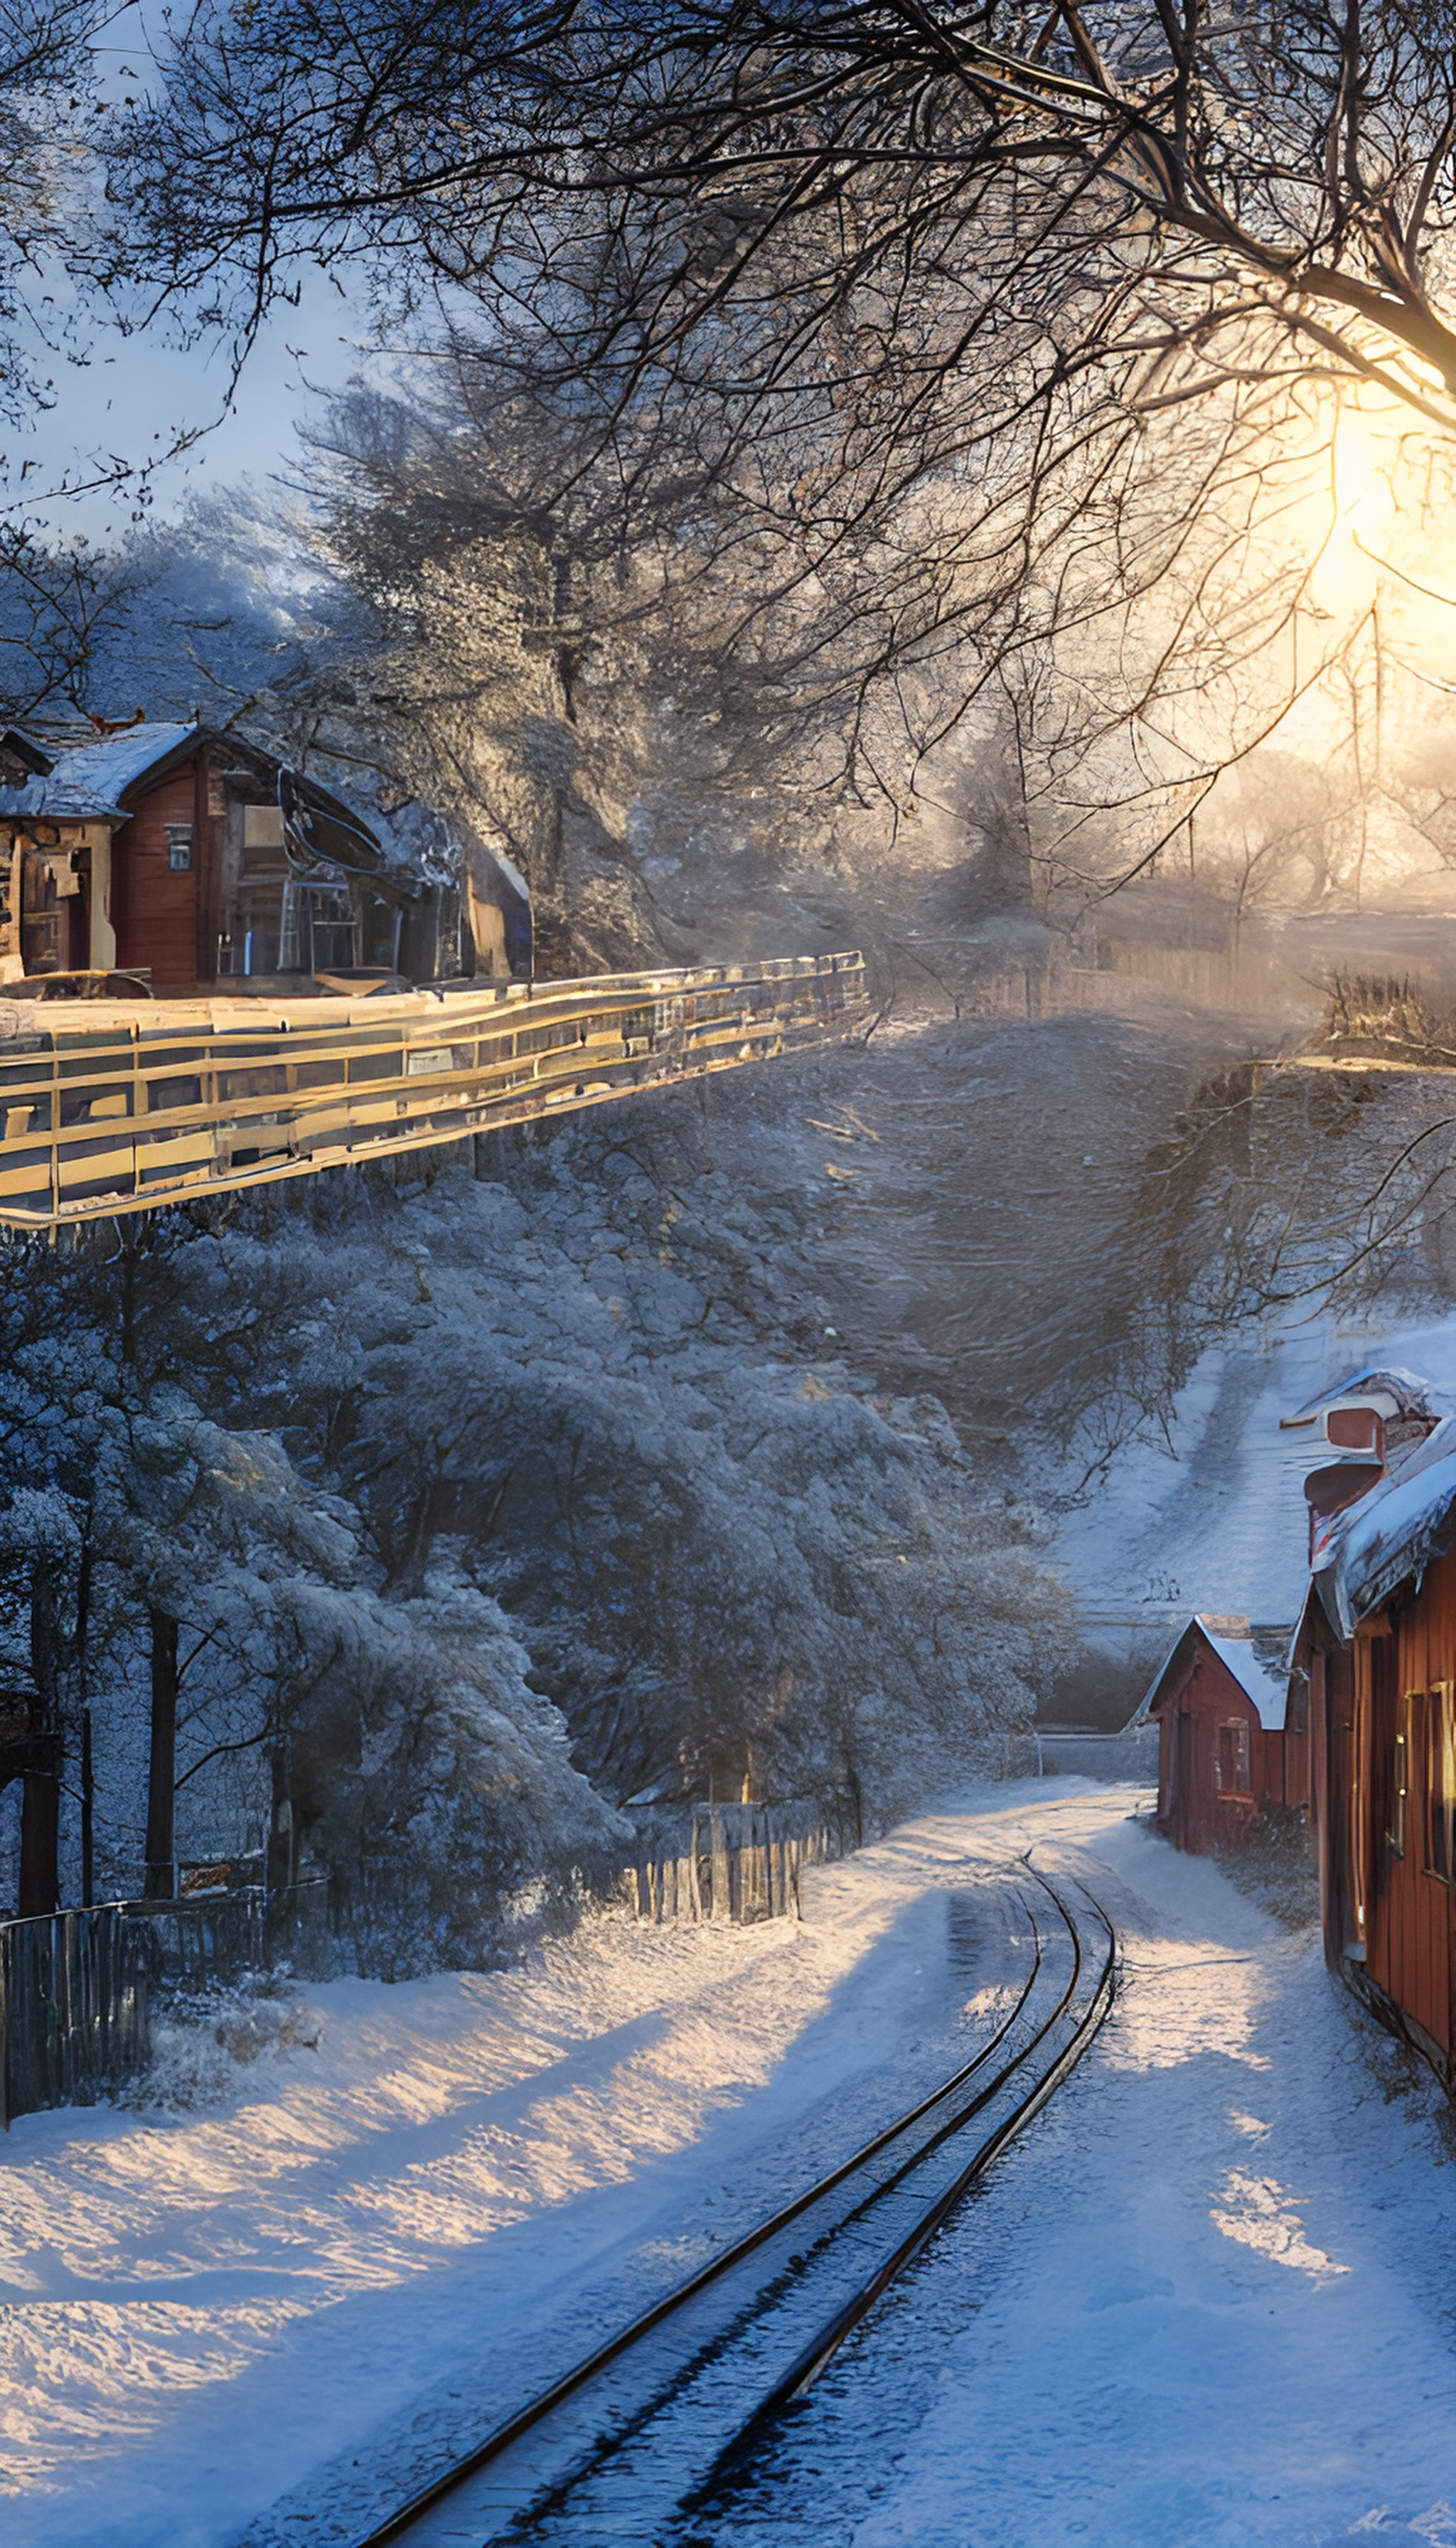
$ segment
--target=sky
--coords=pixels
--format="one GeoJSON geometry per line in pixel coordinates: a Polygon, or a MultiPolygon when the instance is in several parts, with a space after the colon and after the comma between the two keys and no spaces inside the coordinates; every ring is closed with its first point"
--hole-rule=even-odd
{"type": "MultiPolygon", "coordinates": [[[[36,374],[54,383],[52,401],[36,411],[32,430],[9,436],[9,476],[23,482],[33,514],[57,535],[106,540],[123,532],[136,509],[136,493],[101,488],[68,498],[51,492],[96,479],[98,456],[144,466],[188,433],[200,434],[190,451],[155,468],[146,499],[152,515],[176,516],[201,490],[291,472],[298,453],[297,428],[317,393],[336,391],[378,362],[368,341],[368,318],[317,266],[298,272],[299,303],[277,311],[264,324],[229,402],[230,338],[185,347],[165,319],[129,336],[97,311],[81,312],[63,273],[46,271],[36,289],[43,320],[63,348],[57,355],[38,350],[36,374]]],[[[147,21],[160,13],[133,2],[108,19],[93,46],[101,98],[135,92],[145,83],[147,21]]]]}
{"type": "Polygon", "coordinates": [[[96,453],[114,453],[137,464],[168,448],[182,430],[210,426],[184,455],[155,468],[148,509],[163,517],[181,512],[193,495],[210,487],[291,474],[299,456],[298,427],[318,393],[337,390],[378,363],[363,337],[358,314],[322,275],[306,276],[301,302],[267,320],[229,404],[227,343],[187,349],[158,329],[130,336],[100,323],[91,327],[85,363],[63,361],[54,368],[55,404],[37,417],[33,433],[11,441],[12,467],[27,463],[27,486],[41,496],[36,512],[53,532],[105,539],[124,530],[136,507],[135,493],[101,488],[77,497],[44,500],[59,486],[91,480],[96,453]]]}

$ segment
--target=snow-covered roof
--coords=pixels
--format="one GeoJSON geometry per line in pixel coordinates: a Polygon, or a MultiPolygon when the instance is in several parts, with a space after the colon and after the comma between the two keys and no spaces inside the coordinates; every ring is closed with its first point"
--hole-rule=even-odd
{"type": "Polygon", "coordinates": [[[1317,1577],[1324,1606],[1339,1633],[1346,1638],[1409,1577],[1421,1578],[1431,1559],[1456,1543],[1456,1416],[1447,1416],[1401,1461],[1399,1468],[1338,1516],[1318,1553],[1317,1577]]]}
{"type": "Polygon", "coordinates": [[[1273,1666],[1264,1662],[1250,1640],[1216,1634],[1203,1621],[1199,1622],[1208,1643],[1254,1706],[1263,1730],[1280,1730],[1284,1727],[1289,1679],[1273,1666]]]}
{"type": "Polygon", "coordinates": [[[1369,1403],[1382,1396],[1390,1398],[1403,1414],[1433,1415],[1438,1405],[1429,1382],[1400,1366],[1385,1367],[1368,1366],[1317,1394],[1291,1414],[1280,1419],[1283,1428],[1294,1428],[1313,1423],[1320,1415],[1346,1402],[1369,1403]]]}
{"type": "Polygon", "coordinates": [[[1162,1685],[1186,1642],[1196,1632],[1217,1657],[1254,1706],[1262,1730],[1283,1730],[1288,1692],[1288,1673],[1279,1665],[1265,1658],[1253,1641],[1247,1622],[1236,1622],[1220,1614],[1195,1614],[1179,1635],[1162,1662],[1128,1728],[1147,1721],[1162,1685]]]}
{"type": "Polygon", "coordinates": [[[0,788],[0,815],[78,820],[121,816],[120,797],[136,779],[191,740],[201,740],[199,728],[189,724],[165,722],[145,725],[59,752],[49,775],[32,777],[24,786],[0,788]]]}

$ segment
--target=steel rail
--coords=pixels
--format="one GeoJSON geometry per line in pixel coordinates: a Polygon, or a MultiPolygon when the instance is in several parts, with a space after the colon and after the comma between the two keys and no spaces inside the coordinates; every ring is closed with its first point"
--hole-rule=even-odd
{"type": "Polygon", "coordinates": [[[734,2269],[849,2179],[969,2080],[989,2060],[1012,2030],[1031,1996],[1044,1961],[1043,1941],[1032,1917],[1034,1958],[1014,2004],[980,2051],[964,2066],[805,2191],[719,2253],[492,2431],[480,2443],[364,2539],[359,2548],[380,2548],[407,2535],[409,2527],[464,2481],[498,2457],[705,2289],[734,2269]]]}
{"type": "MultiPolygon", "coordinates": [[[[878,2269],[864,2282],[764,2399],[716,2462],[705,2483],[687,2500],[689,2507],[706,2500],[770,2422],[810,2388],[888,2286],[904,2272],[944,2225],[966,2192],[1027,2128],[1083,2055],[1109,2012],[1116,1989],[1117,1943],[1115,1927],[1100,1903],[1086,1894],[1106,1932],[1106,1951],[1093,1994],[1067,2045],[1009,2116],[990,2135],[878,2269]]],[[[1039,1870],[1028,1870],[1049,1892],[1068,1924],[1074,1951],[1073,1974],[1060,2008],[1027,2047],[1022,2058],[1027,2058],[1069,2005],[1083,1964],[1082,1943],[1060,1897],[1039,1870]]]]}
{"type": "MultiPolygon", "coordinates": [[[[1117,1936],[1104,1910],[1093,1902],[1107,1935],[1107,1951],[1090,1999],[1067,2044],[936,2199],[919,2213],[910,2230],[843,2306],[830,2315],[780,2378],[753,2400],[699,2481],[682,2490],[675,2507],[686,2517],[699,2512],[735,2479],[782,2411],[804,2394],[876,2301],[931,2240],[965,2194],[1030,2124],[1086,2049],[1107,2014],[1115,1984],[1117,1936]]],[[[1063,1897],[1030,1862],[1029,1852],[1022,1864],[1048,1895],[1065,1926],[1072,1951],[1071,1971],[1054,2007],[1024,2046],[967,2107],[942,2128],[854,2209],[826,2229],[815,2246],[793,2261],[799,2275],[809,2270],[817,2252],[828,2251],[1001,2093],[1064,2018],[1076,1997],[1084,1962],[1082,1940],[1063,1897]]],[[[604,2438],[597,2450],[555,2486],[544,2490],[510,2526],[521,2536],[538,2535],[561,2512],[570,2522],[572,2499],[625,2450],[633,2438],[699,2375],[715,2349],[710,2347],[674,2379],[631,2426],[604,2438]]],[[[774,2289],[760,2297],[754,2319],[763,2318],[783,2294],[774,2289]]]]}
{"type": "MultiPolygon", "coordinates": [[[[727,2248],[486,2436],[484,2440],[359,2542],[359,2548],[385,2548],[404,2540],[473,2478],[480,2475],[712,2285],[728,2275],[970,2085],[995,2057],[1025,2013],[1044,1966],[1046,1945],[1025,1894],[1015,1896],[1031,1922],[1034,1957],[1013,2005],[977,2055],[814,2185],[727,2248]]],[[[932,2238],[968,2188],[1027,2127],[1082,2055],[1108,2013],[1115,1987],[1116,1932],[1101,1905],[1088,1896],[1106,1934],[1106,1950],[1090,2000],[1064,2047],[894,2246],[798,2353],[789,2372],[759,2397],[714,2458],[707,2476],[681,2500],[696,2503],[721,2483],[774,2416],[806,2389],[882,2293],[932,2238]]],[[[1028,2041],[883,2178],[878,2177],[853,2209],[827,2223],[809,2248],[746,2303],[746,2323],[755,2324],[827,2252],[1001,2095],[1069,2013],[1086,1961],[1076,1922],[1056,1888],[1029,1861],[1025,1871],[1050,1898],[1071,1942],[1073,1963],[1064,1987],[1028,2041]]],[[[602,2435],[588,2456],[511,2519],[510,2527],[524,2533],[568,2502],[572,2494],[622,2450],[726,2345],[719,2335],[664,2380],[649,2402],[618,2430],[602,2435]]],[[[730,2348],[741,2330],[735,2325],[725,2341],[730,2348]]]]}

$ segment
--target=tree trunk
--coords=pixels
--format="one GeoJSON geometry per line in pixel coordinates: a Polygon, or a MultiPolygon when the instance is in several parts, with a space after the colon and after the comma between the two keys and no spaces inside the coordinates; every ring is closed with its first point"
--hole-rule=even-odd
{"type": "Polygon", "coordinates": [[[88,1511],[83,1535],[78,1578],[75,1633],[76,1696],[81,1718],[81,1906],[93,1907],[95,1897],[94,1811],[95,1790],[92,1722],[89,1701],[89,1619],[91,1577],[91,1515],[88,1511]]]}
{"type": "Polygon", "coordinates": [[[19,1888],[19,1913],[22,1918],[48,1916],[58,1908],[58,1839],[59,1774],[28,1771],[23,1781],[21,1857],[19,1888]]]}
{"type": "Polygon", "coordinates": [[[32,1669],[37,1694],[31,1713],[30,1735],[45,1739],[46,1768],[27,1772],[23,1783],[20,1893],[21,1917],[47,1916],[59,1907],[58,1859],[60,1780],[62,1767],[61,1686],[69,1650],[59,1615],[57,1563],[44,1558],[33,1566],[30,1589],[30,1630],[32,1669]]]}
{"type": "Polygon", "coordinates": [[[81,1774],[81,1898],[83,1908],[93,1907],[95,1896],[94,1825],[94,1775],[91,1715],[89,1706],[84,1709],[82,1719],[81,1774]]]}
{"type": "Polygon", "coordinates": [[[145,1851],[144,1897],[149,1900],[171,1899],[175,1892],[175,1764],[177,1704],[177,1622],[153,1608],[148,1612],[151,1635],[151,1704],[148,1806],[145,1851]]]}
{"type": "Polygon", "coordinates": [[[296,1871],[296,1845],[291,1787],[290,1748],[285,1739],[277,1744],[272,1755],[272,1804],[264,1880],[271,1890],[293,1884],[296,1871]]]}

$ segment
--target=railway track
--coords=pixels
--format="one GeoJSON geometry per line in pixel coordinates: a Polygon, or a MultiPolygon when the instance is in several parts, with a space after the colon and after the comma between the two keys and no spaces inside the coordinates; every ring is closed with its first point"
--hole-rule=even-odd
{"type": "Polygon", "coordinates": [[[533,2540],[597,2548],[612,2537],[667,2543],[735,2477],[777,2416],[803,2394],[883,2293],[926,2247],[961,2199],[1036,2117],[1089,2047],[1111,2007],[1116,1986],[1117,1935],[1104,1909],[1081,1885],[1053,1884],[1025,1861],[1012,1893],[1028,1950],[1025,1972],[990,2038],[961,2068],[816,2184],[729,2247],[487,2435],[474,2450],[361,2541],[358,2548],[488,2548],[491,2542],[533,2540]]]}

